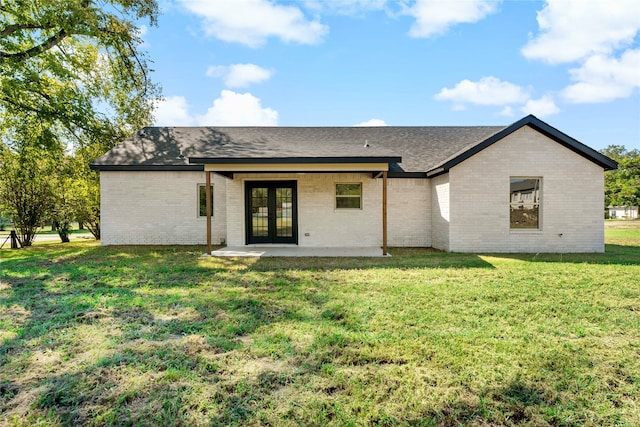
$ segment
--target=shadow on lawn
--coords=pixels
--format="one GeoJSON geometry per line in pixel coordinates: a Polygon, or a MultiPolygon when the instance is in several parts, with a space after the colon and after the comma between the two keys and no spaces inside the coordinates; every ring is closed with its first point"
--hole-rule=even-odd
{"type": "MultiPolygon", "coordinates": [[[[301,325],[324,322],[337,330],[358,330],[362,325],[330,297],[330,288],[335,285],[320,276],[291,274],[291,269],[312,271],[382,268],[494,268],[475,254],[447,254],[425,250],[399,249],[391,259],[221,259],[212,264],[198,259],[203,248],[84,248],[76,254],[62,245],[56,256],[48,258],[45,250],[32,258],[18,257],[1,262],[0,305],[15,316],[0,321],[13,324],[16,334],[0,346],[0,415],[22,419],[27,424],[45,420],[67,424],[143,425],[240,424],[256,420],[256,412],[272,404],[282,404],[277,395],[296,383],[301,391],[313,386],[310,377],[321,378],[323,369],[333,362],[349,368],[361,363],[372,366],[403,365],[404,361],[369,358],[350,346],[345,334],[323,331],[316,333],[308,349],[292,349],[286,337],[275,334],[260,337],[265,342],[253,343],[257,329],[293,320],[301,325]]],[[[420,425],[501,424],[538,423],[541,413],[561,412],[562,406],[546,389],[516,379],[502,387],[486,390],[475,399],[457,401],[417,411],[418,418],[399,422],[420,425]]],[[[335,413],[336,392],[332,388],[313,392],[327,408],[326,422],[338,423],[340,414],[335,413]]],[[[599,256],[576,256],[575,260],[562,262],[613,263],[610,254],[599,256]]],[[[280,409],[291,411],[292,421],[314,421],[297,415],[294,399],[280,409]]],[[[399,424],[381,419],[376,424],[399,424]]],[[[545,419],[554,425],[562,421],[545,419]]]]}
{"type": "Polygon", "coordinates": [[[570,253],[549,253],[527,254],[511,254],[507,253],[491,254],[485,254],[494,257],[512,259],[533,262],[564,263],[590,264],[597,265],[640,265],[640,246],[629,246],[625,245],[605,244],[605,253],[586,253],[582,254],[570,253]]]}
{"type": "Polygon", "coordinates": [[[563,405],[557,398],[553,397],[551,392],[539,387],[523,383],[520,379],[516,378],[502,386],[484,390],[480,395],[468,400],[461,399],[450,403],[443,403],[441,407],[430,409],[417,418],[408,421],[408,425],[434,425],[448,427],[454,427],[464,425],[489,425],[493,426],[526,425],[565,425],[560,415],[563,409],[563,405]],[[549,415],[545,417],[539,416],[542,412],[549,415]]]}
{"type": "MultiPolygon", "coordinates": [[[[296,304],[322,308],[329,299],[321,292],[321,283],[305,282],[284,272],[258,277],[240,261],[222,261],[219,269],[199,265],[198,251],[187,253],[162,247],[149,256],[150,249],[91,248],[76,256],[67,251],[49,260],[41,256],[3,260],[0,281],[0,321],[16,331],[13,337],[4,340],[0,349],[0,414],[21,419],[27,424],[44,419],[65,424],[113,424],[184,425],[186,417],[194,413],[223,424],[243,420],[254,412],[256,405],[293,380],[294,368],[262,362],[250,372],[238,375],[228,360],[251,344],[250,335],[257,329],[272,323],[293,320],[301,322],[313,321],[304,311],[296,309],[296,304]],[[191,378],[198,387],[216,391],[204,399],[183,378],[191,378]],[[189,292],[196,287],[204,292],[189,292]]],[[[283,352],[287,343],[275,343],[270,351],[283,352]]]]}
{"type": "Polygon", "coordinates": [[[478,254],[456,253],[448,253],[430,248],[392,248],[388,251],[393,256],[386,258],[352,257],[270,257],[258,258],[248,267],[254,271],[296,270],[311,271],[315,270],[322,271],[345,270],[387,269],[391,268],[402,269],[424,268],[445,269],[464,269],[485,268],[492,269],[496,267],[481,258],[478,254]]]}

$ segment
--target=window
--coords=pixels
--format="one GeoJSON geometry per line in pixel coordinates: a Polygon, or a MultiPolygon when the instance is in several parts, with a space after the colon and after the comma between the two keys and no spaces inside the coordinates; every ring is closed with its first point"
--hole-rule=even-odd
{"type": "Polygon", "coordinates": [[[361,209],[362,183],[341,183],[336,185],[336,209],[361,209]]]}
{"type": "Polygon", "coordinates": [[[540,229],[540,198],[541,178],[510,178],[510,229],[540,229]]]}
{"type": "MultiPolygon", "coordinates": [[[[202,184],[198,184],[198,207],[199,217],[206,217],[206,185],[202,184]]],[[[211,201],[212,217],[213,215],[213,185],[211,185],[211,201]]]]}

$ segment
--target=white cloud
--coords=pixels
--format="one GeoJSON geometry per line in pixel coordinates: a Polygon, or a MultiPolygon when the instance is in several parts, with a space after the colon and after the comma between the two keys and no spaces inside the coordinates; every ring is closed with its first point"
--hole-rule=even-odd
{"type": "Polygon", "coordinates": [[[204,30],[207,35],[229,42],[236,42],[252,47],[258,47],[264,44],[269,37],[277,37],[286,42],[295,42],[303,44],[312,44],[319,43],[328,31],[328,27],[315,20],[311,21],[307,20],[302,11],[294,5],[280,5],[267,0],[180,0],[183,6],[191,12],[203,18],[204,30]]]}
{"type": "Polygon", "coordinates": [[[546,95],[537,100],[529,99],[521,109],[524,114],[532,114],[540,118],[558,113],[560,110],[555,103],[553,99],[550,95],[546,95]]]}
{"type": "Polygon", "coordinates": [[[255,83],[259,83],[268,80],[272,75],[271,71],[253,64],[235,64],[228,66],[211,66],[206,70],[206,75],[210,77],[221,77],[227,87],[245,87],[255,83]]]}
{"type": "Polygon", "coordinates": [[[416,21],[411,28],[409,34],[413,37],[429,37],[445,33],[451,26],[462,23],[473,23],[481,20],[490,14],[495,12],[499,1],[497,0],[472,0],[460,1],[456,0],[447,2],[446,3],[441,0],[416,0],[415,4],[407,10],[408,14],[416,18],[416,21]]]}
{"type": "Polygon", "coordinates": [[[229,90],[223,90],[220,97],[214,100],[213,104],[204,115],[196,117],[198,124],[204,126],[276,126],[278,123],[278,112],[270,108],[263,108],[261,104],[261,100],[249,93],[240,94],[229,90]]]}
{"type": "Polygon", "coordinates": [[[219,98],[215,99],[212,104],[203,115],[193,114],[184,96],[171,96],[156,102],[155,121],[154,126],[274,126],[278,124],[278,112],[270,108],[263,108],[260,99],[249,93],[240,94],[229,90],[223,90],[219,98]]]}
{"type": "Polygon", "coordinates": [[[499,106],[511,104],[518,104],[526,102],[529,98],[529,94],[520,86],[507,82],[502,81],[496,77],[491,76],[482,78],[477,82],[473,82],[469,80],[462,80],[453,89],[443,88],[434,98],[438,100],[454,101],[457,105],[472,104],[487,106],[499,106]]]}
{"type": "Polygon", "coordinates": [[[570,62],[583,59],[593,54],[609,54],[615,50],[630,45],[640,28],[640,2],[636,0],[547,0],[545,7],[539,12],[537,17],[540,33],[529,42],[522,50],[525,57],[532,59],[537,59],[552,63],[570,62]]]}
{"type": "Polygon", "coordinates": [[[514,116],[514,112],[512,107],[510,106],[505,106],[497,115],[510,117],[514,116]]]}
{"type": "Polygon", "coordinates": [[[640,87],[640,49],[626,51],[619,59],[598,55],[591,56],[581,67],[569,70],[571,77],[576,83],[565,88],[561,95],[566,101],[574,103],[584,103],[607,102],[619,98],[625,98],[631,96],[634,90],[640,87]]]}
{"type": "Polygon", "coordinates": [[[493,76],[481,78],[477,83],[469,80],[462,80],[452,89],[444,88],[433,97],[437,100],[452,101],[454,111],[464,111],[469,104],[484,106],[500,106],[504,107],[497,114],[503,116],[514,116],[513,105],[519,105],[525,114],[533,114],[542,117],[558,113],[559,109],[556,105],[551,95],[546,95],[538,99],[531,99],[529,91],[512,83],[503,81],[493,76]]]}
{"type": "Polygon", "coordinates": [[[190,126],[195,124],[194,118],[189,115],[189,108],[185,97],[179,96],[170,96],[155,103],[155,110],[154,114],[155,118],[154,122],[155,126],[190,126]]]}
{"type": "Polygon", "coordinates": [[[364,12],[376,10],[381,10],[385,8],[387,0],[333,0],[329,1],[323,0],[304,0],[305,8],[318,12],[330,12],[345,15],[356,15],[364,12]]]}
{"type": "Polygon", "coordinates": [[[379,127],[388,126],[388,125],[385,121],[381,119],[374,118],[367,121],[366,121],[353,125],[355,127],[379,127]]]}

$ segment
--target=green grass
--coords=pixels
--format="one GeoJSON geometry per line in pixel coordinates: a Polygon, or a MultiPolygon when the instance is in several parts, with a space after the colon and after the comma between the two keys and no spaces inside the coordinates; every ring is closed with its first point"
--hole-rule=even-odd
{"type": "Polygon", "coordinates": [[[391,249],[391,259],[202,259],[202,247],[101,247],[90,241],[61,244],[43,242],[25,250],[0,250],[0,425],[323,425],[430,425],[640,426],[640,228],[607,228],[607,253],[586,255],[534,255],[448,254],[422,249],[391,249]]]}
{"type": "MultiPolygon", "coordinates": [[[[58,235],[57,231],[53,231],[51,225],[45,225],[45,226],[38,228],[37,235],[58,235]]],[[[86,228],[81,231],[78,227],[78,223],[76,222],[71,224],[72,229],[70,230],[70,234],[91,234],[86,228]]],[[[4,236],[6,238],[10,233],[13,228],[12,226],[6,226],[4,230],[0,230],[0,237],[4,236]]],[[[2,243],[0,240],[0,244],[2,243]]]]}

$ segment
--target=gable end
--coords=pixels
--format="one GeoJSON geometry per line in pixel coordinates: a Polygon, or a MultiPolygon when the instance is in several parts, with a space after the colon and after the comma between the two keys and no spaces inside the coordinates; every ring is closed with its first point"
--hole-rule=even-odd
{"type": "Polygon", "coordinates": [[[529,115],[524,118],[516,122],[481,142],[475,145],[456,156],[446,161],[427,172],[427,176],[434,177],[447,172],[451,168],[462,162],[525,126],[528,126],[579,155],[596,164],[606,170],[617,169],[617,162],[603,155],[544,122],[532,115],[529,115]]]}

